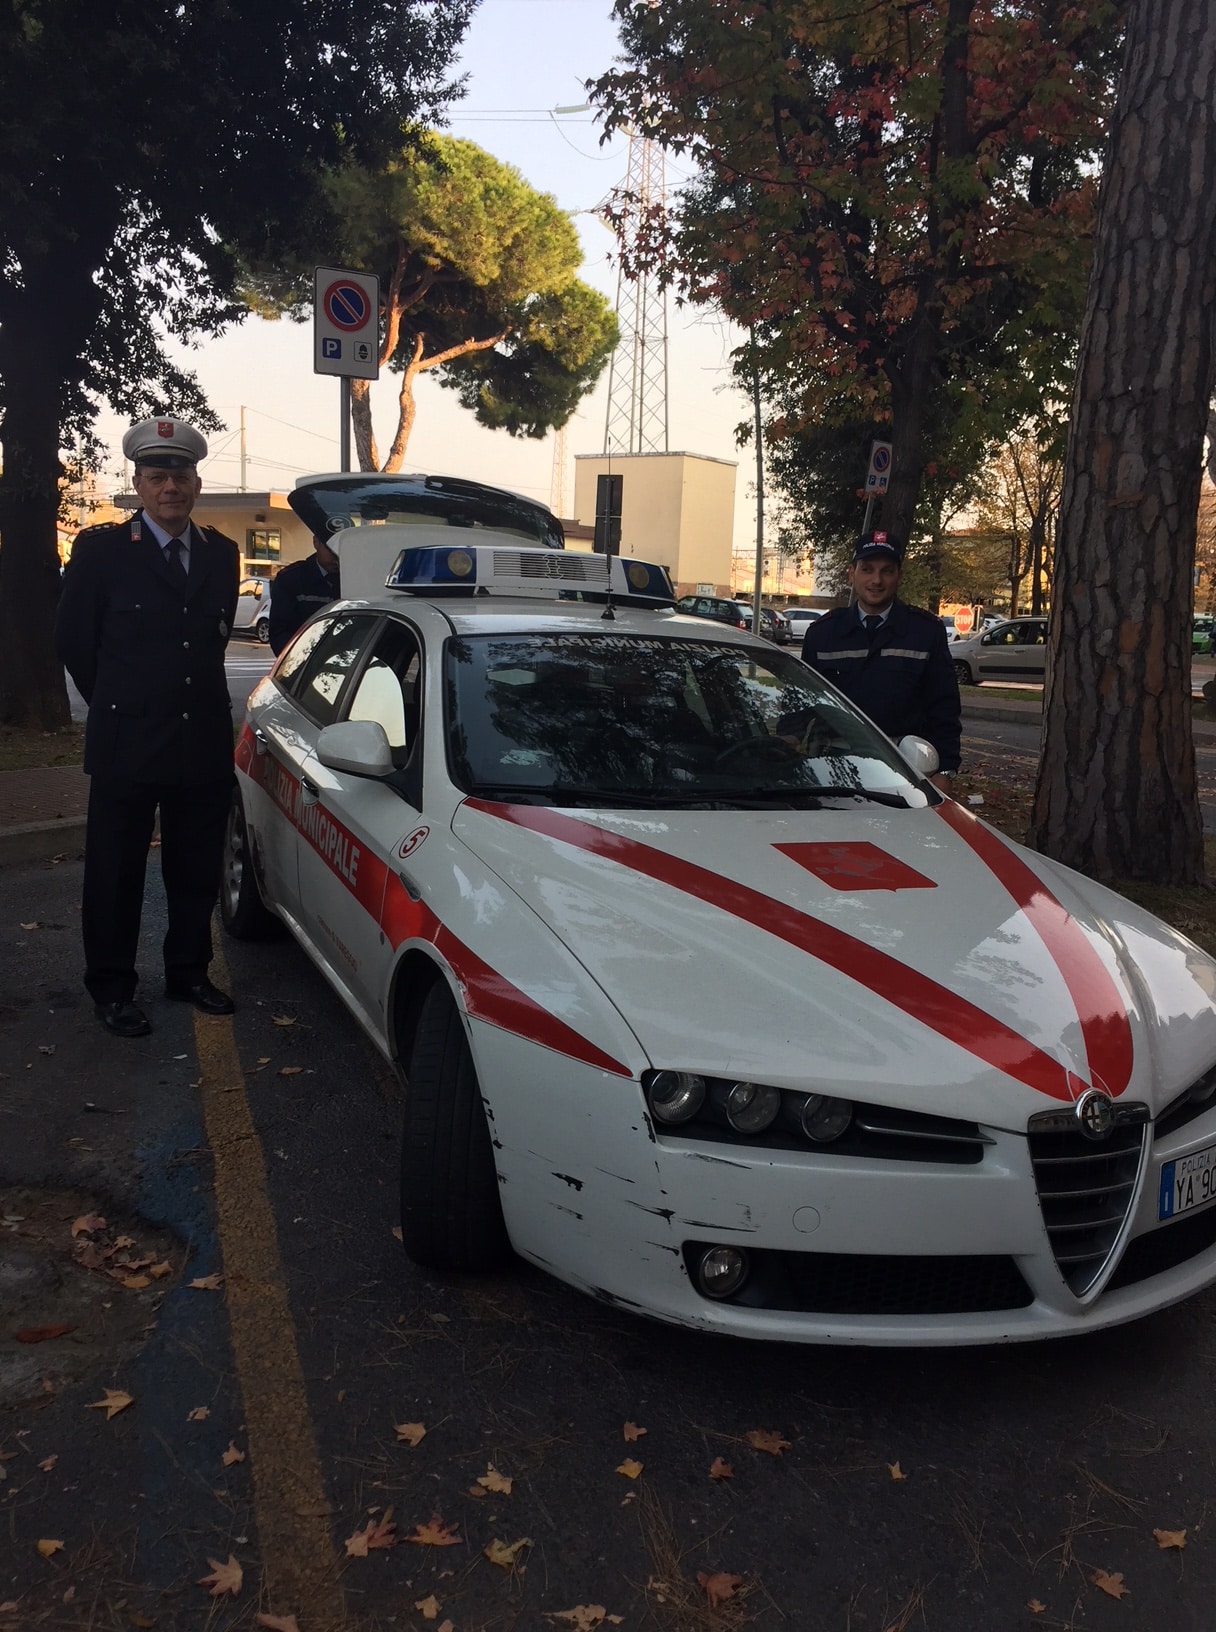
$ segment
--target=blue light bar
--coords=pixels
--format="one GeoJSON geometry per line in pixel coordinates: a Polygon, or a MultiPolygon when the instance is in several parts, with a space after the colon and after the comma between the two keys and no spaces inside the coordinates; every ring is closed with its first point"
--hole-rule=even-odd
{"type": "Polygon", "coordinates": [[[666,566],[627,558],[500,544],[408,546],[400,552],[386,580],[386,588],[434,598],[467,597],[476,594],[529,599],[613,601],[626,606],[665,607],[674,604],[675,592],[666,566]]]}

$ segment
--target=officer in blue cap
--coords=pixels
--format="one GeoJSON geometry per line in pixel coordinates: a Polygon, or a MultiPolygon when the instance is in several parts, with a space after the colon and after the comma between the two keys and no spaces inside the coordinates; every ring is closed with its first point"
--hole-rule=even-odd
{"type": "Polygon", "coordinates": [[[234,786],[232,720],[223,658],[237,602],[240,554],[234,541],[189,519],[201,487],[197,467],[208,448],[198,430],[167,416],[136,424],[123,437],[123,452],[135,464],[133,484],[141,506],[128,521],[86,529],[78,535],[64,577],[56,628],[58,654],[89,706],[84,767],[91,779],[86,838],[82,917],[87,986],[101,1024],[115,1036],[137,1037],[152,1029],[146,1014],[135,1002],[136,964],[148,850],[159,811],[161,868],[169,909],[164,947],[165,995],[212,1015],[232,1012],[232,1000],[209,981],[211,917],[218,895],[225,829],[234,786]]]}
{"type": "Polygon", "coordinates": [[[802,648],[802,660],[820,672],[896,742],[909,733],[925,738],[937,750],[940,768],[932,781],[947,793],[961,757],[961,699],[944,627],[937,616],[898,599],[904,544],[881,529],[860,537],[847,573],[856,604],[833,609],[809,625],[802,648]]]}

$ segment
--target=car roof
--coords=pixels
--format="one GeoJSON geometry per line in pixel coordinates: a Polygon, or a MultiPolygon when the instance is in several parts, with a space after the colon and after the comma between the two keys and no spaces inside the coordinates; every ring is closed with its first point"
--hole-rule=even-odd
{"type": "Polygon", "coordinates": [[[453,631],[459,635],[580,632],[612,637],[619,634],[664,636],[718,645],[725,641],[760,652],[771,658],[772,648],[767,642],[757,642],[749,633],[665,608],[634,608],[616,604],[612,621],[605,620],[603,604],[508,597],[468,597],[418,596],[403,592],[365,600],[345,600],[325,608],[327,614],[339,610],[365,610],[410,618],[434,626],[436,612],[453,631]]]}

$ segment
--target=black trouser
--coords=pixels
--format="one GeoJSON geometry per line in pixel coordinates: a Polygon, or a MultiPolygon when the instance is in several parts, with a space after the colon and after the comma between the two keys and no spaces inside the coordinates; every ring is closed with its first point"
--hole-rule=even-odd
{"type": "Polygon", "coordinates": [[[186,785],[136,783],[93,775],[91,781],[86,834],[82,921],[86,965],[85,986],[96,1003],[132,1000],[137,985],[136,960],[143,902],[147,856],[158,806],[161,826],[161,867],[168,905],[168,926],[163,948],[166,981],[187,986],[205,977],[212,955],[210,920],[218,896],[226,822],[233,779],[186,785]]]}

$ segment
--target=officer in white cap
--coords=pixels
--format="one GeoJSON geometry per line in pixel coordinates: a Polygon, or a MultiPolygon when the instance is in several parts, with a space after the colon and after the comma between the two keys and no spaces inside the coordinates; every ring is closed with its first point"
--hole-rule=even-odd
{"type": "Polygon", "coordinates": [[[114,1035],[136,1038],[152,1030],[146,1014],[135,1002],[136,965],[147,853],[159,810],[161,867],[169,911],[164,947],[165,995],[213,1015],[232,1012],[232,1000],[209,981],[211,915],[218,895],[225,828],[233,791],[232,718],[223,659],[238,596],[239,550],[234,541],[189,519],[201,487],[197,469],[208,448],[198,430],[165,416],[140,422],[125,433],[122,451],[135,465],[133,485],[142,507],[126,522],[81,531],[64,576],[56,627],[58,653],[89,706],[84,768],[91,777],[82,914],[87,986],[101,1024],[114,1035]]]}

